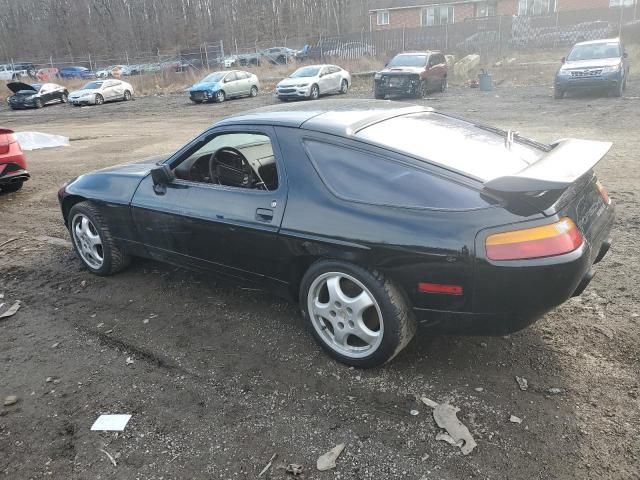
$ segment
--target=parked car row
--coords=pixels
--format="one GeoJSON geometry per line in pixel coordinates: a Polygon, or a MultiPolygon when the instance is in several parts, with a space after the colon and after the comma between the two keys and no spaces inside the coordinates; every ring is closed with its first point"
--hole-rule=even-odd
{"type": "Polygon", "coordinates": [[[13,110],[33,108],[37,109],[53,103],[70,103],[75,106],[90,105],[100,105],[106,102],[122,100],[129,101],[134,97],[134,89],[131,84],[117,79],[108,79],[104,80],[95,80],[86,84],[79,90],[69,93],[65,87],[54,83],[41,83],[28,84],[20,82],[12,82],[6,85],[14,94],[7,99],[8,107],[13,110]]]}

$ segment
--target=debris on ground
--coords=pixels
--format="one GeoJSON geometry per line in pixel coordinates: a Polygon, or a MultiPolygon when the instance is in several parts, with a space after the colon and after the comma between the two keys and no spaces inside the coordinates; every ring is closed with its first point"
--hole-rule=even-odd
{"type": "Polygon", "coordinates": [[[436,406],[433,411],[433,416],[436,422],[439,427],[445,429],[455,442],[464,441],[464,444],[460,448],[463,454],[467,455],[472,452],[477,445],[474,439],[465,425],[459,421],[456,415],[459,409],[447,403],[443,403],[436,406]]]}
{"type": "Polygon", "coordinates": [[[52,344],[51,347],[53,349],[57,348],[60,344],[60,342],[56,342],[52,344]]]}
{"type": "Polygon", "coordinates": [[[555,388],[549,388],[547,391],[548,394],[553,395],[558,395],[562,393],[564,391],[560,388],[555,388]]]}
{"type": "Polygon", "coordinates": [[[10,396],[5,397],[4,402],[4,406],[10,406],[16,404],[18,401],[19,400],[17,396],[13,395],[8,395],[10,396]]]}
{"type": "Polygon", "coordinates": [[[0,319],[8,318],[11,317],[16,314],[19,309],[20,309],[21,305],[20,301],[18,300],[7,310],[4,313],[0,314],[0,319]]]}
{"type": "Polygon", "coordinates": [[[303,466],[298,464],[290,464],[286,467],[285,471],[286,473],[291,475],[296,476],[303,474],[303,466]]]}
{"type": "Polygon", "coordinates": [[[422,398],[421,396],[421,401],[426,405],[431,408],[436,408],[438,405],[438,403],[428,398],[423,396],[422,398]]]}
{"type": "Polygon", "coordinates": [[[475,391],[480,393],[484,391],[484,388],[482,387],[477,387],[474,389],[475,391]]]}
{"type": "Polygon", "coordinates": [[[510,417],[510,421],[511,423],[520,424],[522,423],[522,419],[514,415],[511,415],[510,417]]]}
{"type": "Polygon", "coordinates": [[[127,357],[126,360],[126,364],[129,365],[133,364],[134,363],[134,359],[133,361],[132,357],[127,357]]]}
{"type": "Polygon", "coordinates": [[[259,474],[258,477],[260,477],[266,473],[271,467],[277,455],[277,453],[274,453],[267,464],[259,474]]]}
{"type": "Polygon", "coordinates": [[[52,148],[65,146],[69,146],[69,138],[63,136],[43,133],[39,132],[15,132],[15,135],[23,151],[28,151],[46,148],[52,148]]]}
{"type": "Polygon", "coordinates": [[[92,431],[124,431],[127,424],[131,418],[130,414],[109,414],[105,415],[100,415],[97,419],[93,424],[91,428],[92,431]]]}
{"type": "Polygon", "coordinates": [[[410,413],[410,415],[415,416],[419,415],[419,411],[417,410],[411,410],[410,413]]]}
{"type": "Polygon", "coordinates": [[[343,443],[338,445],[324,454],[318,458],[317,463],[317,469],[320,471],[326,471],[335,468],[337,459],[345,448],[345,444],[343,443]]]}
{"type": "Polygon", "coordinates": [[[109,459],[113,465],[117,467],[117,465],[116,461],[113,456],[109,454],[106,450],[102,449],[99,450],[106,455],[109,459]]]}
{"type": "Polygon", "coordinates": [[[520,390],[525,391],[529,390],[528,389],[528,381],[526,378],[517,376],[515,378],[517,382],[520,389],[520,390]]]}
{"type": "Polygon", "coordinates": [[[435,439],[438,441],[444,441],[448,443],[453,446],[459,447],[459,448],[463,446],[465,441],[461,440],[457,441],[452,438],[449,434],[443,432],[439,432],[436,436],[435,439]]]}

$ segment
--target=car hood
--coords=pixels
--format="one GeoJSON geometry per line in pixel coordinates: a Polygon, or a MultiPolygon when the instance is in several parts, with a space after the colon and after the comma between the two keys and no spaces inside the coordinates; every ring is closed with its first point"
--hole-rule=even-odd
{"type": "Polygon", "coordinates": [[[163,155],[159,156],[156,156],[144,159],[138,162],[133,163],[121,164],[101,169],[93,173],[113,173],[121,175],[136,176],[142,177],[147,175],[157,164],[164,161],[169,158],[169,155],[163,155]]]}
{"type": "Polygon", "coordinates": [[[278,83],[277,87],[285,87],[299,85],[307,83],[311,83],[317,81],[319,77],[304,77],[290,78],[286,78],[278,83]]]}
{"type": "Polygon", "coordinates": [[[213,83],[211,82],[201,82],[196,84],[195,84],[191,87],[190,87],[189,91],[196,91],[211,90],[215,90],[219,88],[220,83],[218,82],[213,83]]]}
{"type": "Polygon", "coordinates": [[[30,85],[22,82],[12,82],[7,84],[7,87],[15,94],[16,94],[21,91],[31,91],[35,93],[37,93],[36,89],[30,85]]]}
{"type": "Polygon", "coordinates": [[[424,71],[424,67],[388,67],[377,73],[384,74],[419,74],[424,71]]]}
{"type": "Polygon", "coordinates": [[[566,70],[570,69],[589,68],[595,68],[618,65],[622,62],[618,56],[613,58],[599,59],[594,59],[574,61],[567,61],[563,64],[562,69],[566,70]]]}
{"type": "Polygon", "coordinates": [[[90,94],[99,93],[100,89],[82,89],[84,90],[80,90],[72,92],[71,92],[69,96],[72,97],[77,97],[82,96],[86,94],[90,94]]]}

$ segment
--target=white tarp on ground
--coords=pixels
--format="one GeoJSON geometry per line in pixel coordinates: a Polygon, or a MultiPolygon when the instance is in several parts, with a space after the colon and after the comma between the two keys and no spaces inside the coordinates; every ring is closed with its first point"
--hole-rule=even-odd
{"type": "Polygon", "coordinates": [[[22,149],[26,151],[47,148],[52,148],[65,146],[69,146],[69,138],[63,136],[43,133],[39,132],[15,132],[15,135],[22,149]]]}

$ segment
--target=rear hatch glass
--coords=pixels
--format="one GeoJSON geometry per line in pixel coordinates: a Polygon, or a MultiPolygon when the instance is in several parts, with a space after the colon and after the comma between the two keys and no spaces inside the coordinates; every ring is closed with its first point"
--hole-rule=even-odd
{"type": "Polygon", "coordinates": [[[517,136],[511,144],[507,145],[506,133],[484,127],[459,119],[434,112],[421,112],[396,117],[368,126],[358,131],[355,136],[367,141],[438,165],[484,182],[520,172],[539,160],[549,151],[542,146],[537,147],[531,142],[519,141],[517,136]]]}

